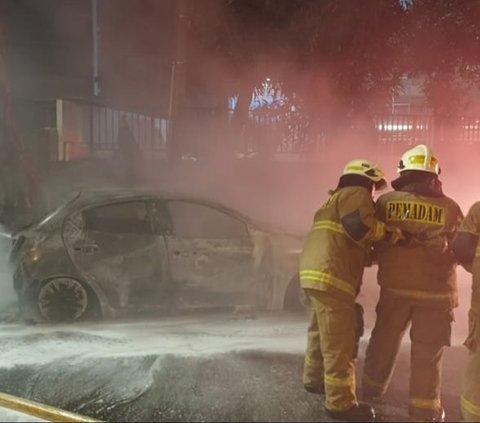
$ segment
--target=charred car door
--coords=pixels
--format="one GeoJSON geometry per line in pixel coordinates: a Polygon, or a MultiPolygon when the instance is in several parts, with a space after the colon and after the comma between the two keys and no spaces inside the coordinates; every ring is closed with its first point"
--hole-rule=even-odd
{"type": "Polygon", "coordinates": [[[166,212],[169,217],[169,225],[165,232],[169,261],[170,276],[178,286],[178,307],[221,307],[256,303],[256,273],[253,252],[254,246],[250,236],[247,223],[240,218],[220,208],[216,208],[199,202],[179,200],[165,202],[166,212]]]}
{"type": "Polygon", "coordinates": [[[158,235],[153,232],[151,215],[152,201],[142,200],[134,200],[92,207],[75,214],[68,218],[64,230],[65,243],[76,265],[87,280],[91,277],[104,290],[113,302],[120,307],[144,305],[156,300],[163,279],[162,275],[166,268],[166,255],[164,243],[159,243],[158,235]]]}

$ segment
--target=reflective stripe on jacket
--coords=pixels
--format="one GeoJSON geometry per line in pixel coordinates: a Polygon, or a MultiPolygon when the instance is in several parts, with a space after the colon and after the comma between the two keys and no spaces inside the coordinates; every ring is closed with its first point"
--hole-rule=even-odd
{"type": "Polygon", "coordinates": [[[300,279],[302,288],[308,288],[335,292],[353,300],[356,296],[360,287],[366,257],[372,243],[385,237],[385,224],[376,219],[374,205],[370,192],[365,187],[345,187],[334,192],[327,201],[315,214],[314,221],[304,246],[300,262],[300,279]],[[351,215],[358,220],[360,228],[355,232],[362,235],[360,239],[353,239],[341,220],[351,215]]]}

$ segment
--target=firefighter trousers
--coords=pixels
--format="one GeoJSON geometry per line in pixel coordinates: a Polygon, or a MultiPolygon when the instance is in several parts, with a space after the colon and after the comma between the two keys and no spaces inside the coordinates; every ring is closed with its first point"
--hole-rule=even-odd
{"type": "Polygon", "coordinates": [[[384,394],[388,387],[399,351],[402,339],[410,323],[411,325],[410,333],[411,343],[410,386],[409,413],[412,418],[425,419],[438,418],[443,412],[440,399],[441,375],[441,366],[444,347],[450,345],[451,331],[451,323],[453,319],[453,313],[448,306],[443,307],[433,306],[429,303],[422,303],[418,300],[401,297],[382,289],[381,295],[376,309],[377,319],[367,348],[362,383],[363,394],[367,397],[379,397],[384,394]]]}
{"type": "Polygon", "coordinates": [[[468,348],[470,353],[463,379],[462,393],[460,400],[462,413],[464,421],[472,421],[476,422],[480,421],[480,313],[475,312],[472,308],[469,313],[469,335],[464,345],[468,348]]]}
{"type": "Polygon", "coordinates": [[[304,366],[303,382],[306,387],[318,389],[323,385],[325,386],[325,407],[332,411],[344,411],[357,404],[355,381],[355,358],[354,360],[356,319],[355,312],[355,303],[338,298],[327,292],[311,289],[305,289],[309,305],[310,322],[308,329],[308,338],[304,366]]]}

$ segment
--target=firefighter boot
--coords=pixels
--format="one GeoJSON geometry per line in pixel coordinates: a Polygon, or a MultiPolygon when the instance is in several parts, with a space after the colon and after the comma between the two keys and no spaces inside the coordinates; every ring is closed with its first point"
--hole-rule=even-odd
{"type": "Polygon", "coordinates": [[[445,420],[446,414],[445,416],[445,411],[442,407],[434,416],[430,417],[415,416],[411,416],[411,421],[414,422],[444,422],[445,420]]]}
{"type": "Polygon", "coordinates": [[[333,411],[325,409],[327,416],[333,419],[338,420],[344,421],[365,422],[373,422],[375,419],[375,410],[369,405],[365,403],[359,403],[349,409],[342,411],[333,411]]]}
{"type": "Polygon", "coordinates": [[[438,414],[431,420],[429,421],[438,422],[444,422],[445,420],[446,415],[445,414],[445,410],[442,408],[438,414]]]}
{"type": "Polygon", "coordinates": [[[325,395],[325,388],[324,384],[322,384],[318,386],[308,385],[304,385],[304,389],[308,392],[314,394],[321,395],[325,395]]]}

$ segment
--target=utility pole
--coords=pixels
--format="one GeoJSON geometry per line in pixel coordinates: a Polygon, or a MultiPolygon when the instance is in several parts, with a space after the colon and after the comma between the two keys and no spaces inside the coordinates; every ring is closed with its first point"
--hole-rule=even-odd
{"type": "Polygon", "coordinates": [[[180,138],[177,130],[178,126],[179,109],[185,97],[186,71],[188,38],[188,30],[189,20],[188,15],[189,9],[188,4],[188,0],[177,0],[175,46],[175,50],[171,68],[170,89],[168,112],[167,159],[171,161],[178,159],[181,154],[180,138]]]}
{"type": "Polygon", "coordinates": [[[99,28],[98,24],[97,7],[97,0],[91,0],[92,22],[92,43],[93,41],[92,50],[92,62],[93,92],[93,96],[97,98],[100,93],[99,80],[99,62],[98,57],[99,53],[98,42],[99,28]]]}

